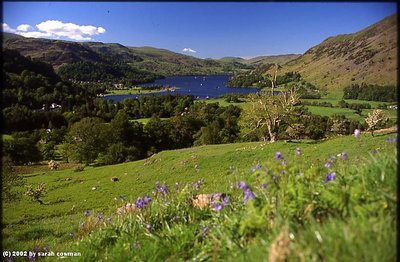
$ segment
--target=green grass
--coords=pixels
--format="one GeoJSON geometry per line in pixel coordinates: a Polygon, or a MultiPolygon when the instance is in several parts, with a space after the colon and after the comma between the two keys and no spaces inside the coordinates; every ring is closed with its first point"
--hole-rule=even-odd
{"type": "Polygon", "coordinates": [[[104,95],[106,96],[115,95],[119,95],[136,94],[146,94],[159,92],[163,91],[159,89],[151,90],[143,90],[142,88],[138,87],[133,87],[135,88],[122,89],[118,89],[108,90],[108,94],[104,95]]]}
{"type": "MultiPolygon", "coordinates": [[[[146,125],[149,121],[151,118],[143,118],[139,119],[130,120],[131,122],[134,121],[141,123],[144,125],[146,125]]],[[[170,118],[168,118],[159,118],[162,120],[166,120],[170,118]]]]}
{"type": "Polygon", "coordinates": [[[2,141],[9,141],[13,140],[13,137],[11,135],[7,134],[2,134],[2,141]]]}
{"type": "Polygon", "coordinates": [[[358,139],[351,136],[344,136],[318,142],[310,141],[301,141],[288,143],[282,142],[267,144],[261,142],[215,145],[197,147],[178,150],[164,151],[157,154],[148,159],[116,165],[99,167],[87,167],[81,172],[73,172],[73,170],[51,171],[23,175],[27,184],[46,183],[47,193],[43,198],[45,205],[40,205],[36,202],[31,202],[27,197],[23,197],[20,202],[8,203],[3,203],[3,244],[6,249],[13,250],[32,250],[34,245],[47,245],[57,250],[76,245],[69,236],[70,232],[77,232],[79,223],[84,221],[83,211],[87,209],[92,210],[95,214],[102,211],[104,217],[109,216],[115,217],[116,208],[122,206],[123,201],[113,199],[124,195],[128,201],[134,202],[138,197],[153,191],[155,181],[166,182],[172,189],[176,182],[184,183],[195,182],[203,177],[204,183],[199,192],[208,193],[222,191],[226,191],[228,182],[249,173],[250,168],[259,162],[271,161],[276,151],[282,152],[289,164],[297,158],[294,153],[296,147],[300,147],[302,151],[302,166],[309,169],[322,170],[324,164],[329,157],[345,151],[349,155],[348,163],[357,163],[367,156],[372,149],[385,148],[385,140],[388,135],[378,135],[374,137],[367,134],[358,139]],[[110,181],[113,176],[119,177],[118,183],[110,181]]]}

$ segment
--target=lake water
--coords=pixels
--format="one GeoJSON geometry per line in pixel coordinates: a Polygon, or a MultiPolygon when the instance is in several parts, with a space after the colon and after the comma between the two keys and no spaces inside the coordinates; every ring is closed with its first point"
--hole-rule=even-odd
{"type": "Polygon", "coordinates": [[[152,95],[177,94],[186,95],[192,95],[198,99],[202,99],[213,98],[221,96],[228,93],[239,93],[244,94],[255,93],[260,89],[254,88],[231,88],[226,86],[230,76],[222,75],[213,75],[211,76],[178,76],[166,77],[165,79],[161,79],[157,80],[153,83],[147,84],[143,84],[140,86],[146,86],[159,85],[177,87],[176,91],[172,92],[160,92],[148,94],[132,95],[115,95],[107,96],[106,99],[111,99],[115,102],[119,102],[126,98],[136,98],[140,96],[147,95],[147,96],[152,95]]]}

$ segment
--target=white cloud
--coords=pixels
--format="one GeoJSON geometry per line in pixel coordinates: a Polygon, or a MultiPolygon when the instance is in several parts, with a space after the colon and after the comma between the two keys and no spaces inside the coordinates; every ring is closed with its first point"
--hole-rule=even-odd
{"type": "Polygon", "coordinates": [[[90,25],[79,25],[71,23],[65,23],[61,21],[57,20],[48,20],[43,22],[36,25],[37,30],[35,31],[30,25],[24,24],[19,25],[16,30],[11,28],[7,24],[3,23],[3,31],[8,32],[15,33],[27,37],[31,37],[38,38],[40,37],[55,38],[59,39],[61,37],[74,40],[83,41],[92,40],[91,36],[102,34],[107,31],[102,27],[98,27],[90,25]]]}
{"type": "Polygon", "coordinates": [[[26,24],[22,24],[18,26],[17,29],[19,31],[28,32],[26,31],[31,30],[33,29],[30,25],[26,24]]]}
{"type": "Polygon", "coordinates": [[[181,51],[184,52],[195,53],[198,52],[190,48],[185,48],[181,51]]]}
{"type": "Polygon", "coordinates": [[[11,28],[8,24],[4,23],[2,25],[2,31],[5,32],[12,33],[16,33],[16,30],[11,28]]]}

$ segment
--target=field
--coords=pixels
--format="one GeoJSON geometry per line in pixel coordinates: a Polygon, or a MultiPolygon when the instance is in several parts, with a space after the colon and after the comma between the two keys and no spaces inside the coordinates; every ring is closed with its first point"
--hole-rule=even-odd
{"type": "MultiPolygon", "coordinates": [[[[228,230],[230,235],[240,223],[228,219],[246,219],[246,210],[240,204],[240,195],[229,186],[239,180],[256,181],[251,171],[258,163],[274,169],[277,163],[274,159],[276,151],[281,152],[290,167],[289,174],[303,170],[309,179],[310,187],[318,189],[329,171],[324,168],[324,164],[333,156],[338,157],[337,172],[362,169],[367,166],[364,176],[375,170],[370,176],[386,176],[388,181],[393,184],[364,188],[366,196],[375,195],[371,203],[367,201],[368,205],[359,208],[370,208],[379,199],[390,198],[390,215],[370,213],[370,218],[377,223],[377,227],[385,226],[382,232],[375,232],[377,237],[373,243],[379,244],[378,239],[384,238],[386,250],[394,249],[395,234],[383,235],[395,231],[394,225],[387,221],[386,226],[382,223],[393,218],[391,214],[396,211],[395,176],[396,163],[391,164],[383,174],[375,173],[381,162],[371,162],[374,158],[370,150],[377,150],[378,154],[390,154],[385,159],[395,161],[395,143],[386,143],[387,136],[394,138],[394,134],[382,133],[373,137],[369,134],[364,134],[358,139],[353,136],[343,136],[317,142],[309,141],[278,142],[271,144],[258,142],[203,146],[178,150],[164,151],[144,160],[110,166],[96,167],[86,167],[82,172],[76,172],[72,169],[57,171],[45,171],[23,175],[26,185],[42,183],[46,184],[47,194],[42,198],[44,205],[34,202],[23,196],[19,202],[6,202],[3,206],[3,245],[6,250],[28,250],[48,248],[54,251],[78,251],[90,261],[108,260],[119,261],[126,255],[133,261],[143,261],[146,256],[153,254],[153,261],[167,260],[172,261],[179,260],[186,256],[181,252],[189,252],[187,259],[196,257],[207,260],[234,259],[233,254],[239,255],[240,260],[246,261],[246,256],[254,257],[255,261],[261,261],[276,236],[283,231],[286,221],[294,231],[303,231],[307,237],[323,225],[308,220],[303,229],[300,224],[277,218],[278,226],[267,229],[253,225],[254,237],[250,226],[249,232],[237,235],[244,243],[228,243],[234,239],[216,238],[228,230]],[[203,180],[200,188],[192,193],[230,192],[232,204],[230,211],[216,214],[206,210],[194,211],[187,207],[179,207],[182,200],[176,199],[180,194],[173,195],[173,188],[177,182],[181,184],[194,183],[203,180]],[[135,202],[137,198],[149,194],[154,199],[151,210],[145,211],[143,215],[116,216],[116,210],[126,202],[135,202]],[[193,234],[205,223],[227,223],[226,227],[214,235],[210,233],[211,242],[197,243],[193,234]],[[177,205],[175,211],[162,204],[162,198],[152,194],[157,180],[171,188],[171,196],[165,200],[177,205]],[[184,212],[189,221],[162,225],[159,220],[171,212],[184,212]],[[153,219],[154,232],[150,233],[136,227],[140,225],[139,219],[153,219]],[[132,252],[132,244],[136,238],[143,247],[136,257],[132,252]],[[99,212],[104,221],[97,226],[93,222],[99,212]],[[121,241],[113,240],[112,235],[119,235],[122,229],[127,235],[121,235],[121,241]],[[340,160],[341,152],[346,152],[348,157],[345,161],[340,160]],[[167,242],[162,243],[162,234],[170,234],[167,242]],[[220,250],[213,250],[209,245],[218,243],[220,250]],[[301,148],[301,156],[295,156],[296,148],[301,148]],[[85,217],[84,210],[89,210],[93,216],[85,217]],[[112,182],[111,177],[117,177],[120,181],[112,182]],[[149,244],[149,248],[145,250],[144,243],[149,244]],[[92,235],[86,234],[94,228],[92,235]],[[190,252],[192,243],[195,249],[190,252]],[[171,251],[163,250],[171,247],[171,251]],[[127,223],[131,226],[126,230],[127,223]]],[[[337,216],[338,209],[326,207],[332,218],[320,230],[332,231],[337,226],[343,229],[350,239],[346,239],[345,243],[351,242],[356,235],[348,230],[360,223],[372,222],[365,217],[349,216],[337,216]]],[[[342,243],[324,249],[329,262],[338,254],[334,246],[338,245],[343,248],[342,243]]],[[[308,258],[312,258],[312,253],[319,248],[317,244],[312,244],[302,253],[308,258]]],[[[356,186],[360,179],[352,178],[338,188],[343,191],[348,186],[356,186]]],[[[304,203],[312,200],[299,191],[293,201],[304,203]]],[[[301,239],[292,246],[298,249],[307,244],[301,239]]],[[[369,252],[363,247],[353,247],[361,253],[356,256],[364,255],[369,252]]],[[[261,191],[254,191],[264,205],[267,198],[261,197],[261,191]]],[[[348,250],[344,251],[341,261],[348,261],[348,250]]],[[[278,194],[287,194],[283,188],[272,191],[278,194]]],[[[305,184],[294,189],[308,192],[305,184]]],[[[292,212],[303,212],[305,207],[302,205],[292,212]]],[[[362,237],[358,244],[365,244],[369,241],[362,237]]],[[[325,240],[333,245],[335,236],[325,240]]],[[[364,234],[368,227],[362,227],[360,232],[364,234]]],[[[379,202],[381,206],[389,205],[385,202],[379,202]]],[[[393,257],[393,251],[386,256],[393,257]]],[[[337,238],[341,232],[335,232],[337,238]]],[[[340,186],[336,182],[332,185],[340,186]]]]}

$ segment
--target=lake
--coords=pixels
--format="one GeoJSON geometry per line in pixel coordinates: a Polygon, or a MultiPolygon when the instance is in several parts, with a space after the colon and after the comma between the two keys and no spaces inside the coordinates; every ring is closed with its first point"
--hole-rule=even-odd
{"type": "Polygon", "coordinates": [[[230,77],[226,75],[211,75],[206,76],[201,75],[197,76],[173,76],[162,79],[157,80],[153,83],[146,84],[142,84],[139,86],[146,86],[159,85],[176,87],[177,89],[172,92],[160,92],[148,94],[118,95],[113,95],[104,97],[107,99],[112,99],[115,103],[127,98],[136,98],[144,95],[148,96],[155,95],[174,94],[187,95],[192,95],[198,99],[203,99],[219,97],[225,94],[230,93],[237,93],[244,94],[255,93],[260,89],[254,88],[237,88],[227,87],[226,85],[230,77]]]}

